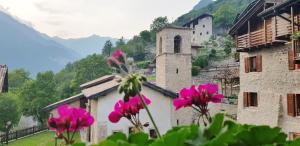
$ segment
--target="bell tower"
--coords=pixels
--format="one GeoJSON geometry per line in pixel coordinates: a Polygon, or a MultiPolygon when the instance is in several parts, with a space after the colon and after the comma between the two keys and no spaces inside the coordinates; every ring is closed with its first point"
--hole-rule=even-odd
{"type": "Polygon", "coordinates": [[[180,89],[184,87],[190,87],[192,80],[191,70],[192,66],[191,57],[191,34],[192,32],[190,28],[179,27],[175,26],[167,26],[160,31],[156,35],[156,64],[156,81],[157,85],[175,92],[179,92],[180,89]]]}

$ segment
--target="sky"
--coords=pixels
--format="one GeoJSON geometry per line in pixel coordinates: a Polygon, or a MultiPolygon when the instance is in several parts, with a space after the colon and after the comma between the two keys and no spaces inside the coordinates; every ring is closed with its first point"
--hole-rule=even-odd
{"type": "Polygon", "coordinates": [[[108,36],[116,38],[124,37],[128,39],[139,33],[140,31],[148,29],[154,18],[161,16],[167,16],[170,21],[174,21],[176,18],[189,11],[197,4],[199,0],[0,0],[0,7],[12,15],[25,22],[37,30],[50,36],[58,36],[64,38],[76,38],[89,36],[94,34],[102,36],[108,36]]]}

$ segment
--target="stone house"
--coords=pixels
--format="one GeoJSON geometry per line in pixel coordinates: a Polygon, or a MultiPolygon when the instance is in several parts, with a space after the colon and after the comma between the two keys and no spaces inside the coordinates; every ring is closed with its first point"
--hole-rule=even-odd
{"type": "Polygon", "coordinates": [[[191,41],[192,45],[191,49],[193,56],[195,56],[199,53],[199,49],[202,47],[202,43],[209,40],[213,34],[213,26],[212,28],[213,22],[213,16],[205,13],[188,22],[183,25],[183,27],[191,28],[192,30],[192,34],[191,41]]]}
{"type": "Polygon", "coordinates": [[[8,69],[6,65],[0,65],[0,93],[7,92],[8,92],[8,69]]]}
{"type": "Polygon", "coordinates": [[[246,9],[246,10],[237,17],[229,33],[236,41],[237,51],[240,52],[240,91],[238,101],[238,110],[237,121],[243,123],[261,125],[269,125],[273,127],[281,127],[284,132],[288,134],[290,139],[298,138],[300,131],[299,120],[300,112],[300,79],[299,56],[300,50],[298,41],[291,38],[292,34],[300,30],[299,0],[254,0],[246,9]]]}

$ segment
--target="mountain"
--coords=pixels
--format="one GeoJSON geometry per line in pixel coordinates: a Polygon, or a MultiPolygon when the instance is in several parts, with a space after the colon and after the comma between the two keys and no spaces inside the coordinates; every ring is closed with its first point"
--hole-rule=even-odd
{"type": "Polygon", "coordinates": [[[56,72],[63,68],[67,63],[75,60],[79,58],[79,55],[74,51],[65,47],[62,45],[54,41],[50,37],[35,30],[33,28],[22,23],[10,15],[4,12],[0,11],[0,64],[7,64],[10,70],[18,68],[23,68],[29,71],[34,75],[39,72],[44,71],[51,70],[56,72]]]}
{"type": "Polygon", "coordinates": [[[213,0],[201,0],[198,4],[194,6],[193,10],[198,10],[203,8],[214,2],[213,0]]]}
{"type": "Polygon", "coordinates": [[[65,46],[66,47],[71,49],[78,53],[82,57],[95,53],[101,53],[101,51],[106,41],[109,40],[114,44],[118,40],[110,37],[102,37],[97,35],[93,35],[88,37],[83,38],[69,39],[65,39],[58,37],[53,37],[53,40],[65,46]]]}

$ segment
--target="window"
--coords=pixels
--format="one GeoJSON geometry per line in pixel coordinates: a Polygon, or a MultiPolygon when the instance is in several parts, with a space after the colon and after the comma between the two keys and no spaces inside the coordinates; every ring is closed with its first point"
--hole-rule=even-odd
{"type": "Polygon", "coordinates": [[[176,74],[180,73],[179,72],[178,67],[176,70],[176,74]]]}
{"type": "Polygon", "coordinates": [[[159,44],[159,55],[162,54],[162,37],[160,37],[159,44]]]}
{"type": "Polygon", "coordinates": [[[200,36],[202,36],[202,32],[201,31],[200,36]]]}
{"type": "Polygon", "coordinates": [[[288,115],[293,117],[300,116],[300,94],[288,94],[287,99],[287,109],[288,115]]]}
{"type": "Polygon", "coordinates": [[[250,57],[250,72],[256,72],[256,57],[250,57]]]}
{"type": "Polygon", "coordinates": [[[257,107],[258,105],[258,97],[257,93],[253,92],[244,92],[244,102],[243,100],[244,104],[244,107],[257,107]]]}
{"type": "Polygon", "coordinates": [[[258,56],[250,57],[246,57],[244,61],[245,63],[245,71],[246,73],[253,72],[261,72],[262,70],[262,56],[260,55],[256,55],[258,56]]]}
{"type": "Polygon", "coordinates": [[[195,31],[193,31],[193,34],[195,34],[195,31]]]}
{"type": "Polygon", "coordinates": [[[207,31],[207,36],[209,33],[209,31],[207,31]]]}
{"type": "Polygon", "coordinates": [[[174,42],[174,53],[180,53],[181,45],[181,38],[178,34],[176,37],[175,35],[174,42]]]}
{"type": "Polygon", "coordinates": [[[203,25],[203,28],[205,28],[205,25],[203,25]]]}
{"type": "Polygon", "coordinates": [[[118,133],[122,133],[124,131],[120,130],[113,130],[112,133],[114,134],[118,133]]]}
{"type": "Polygon", "coordinates": [[[179,126],[179,119],[176,120],[177,126],[179,126]]]}
{"type": "Polygon", "coordinates": [[[149,131],[150,137],[154,139],[158,137],[157,136],[155,129],[150,129],[149,131]]]}

